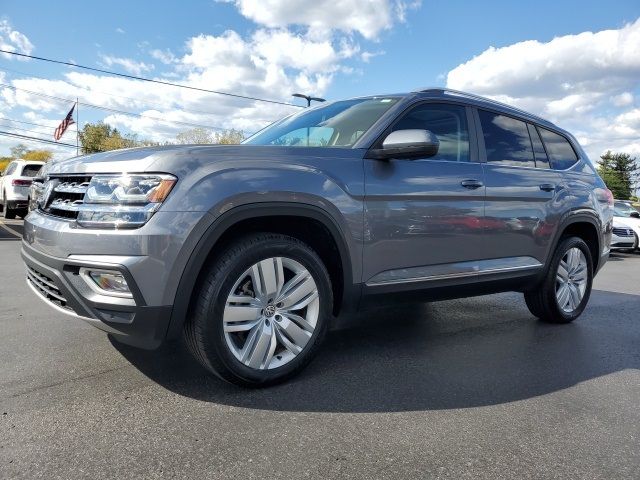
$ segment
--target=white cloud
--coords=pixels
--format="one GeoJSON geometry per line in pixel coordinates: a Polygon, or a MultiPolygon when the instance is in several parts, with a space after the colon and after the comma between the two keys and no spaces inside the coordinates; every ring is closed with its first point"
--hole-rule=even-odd
{"type": "Polygon", "coordinates": [[[163,63],[168,65],[176,62],[177,60],[174,54],[168,49],[162,50],[158,49],[154,49],[149,52],[152,57],[157,60],[163,63]]]}
{"type": "Polygon", "coordinates": [[[391,0],[343,0],[339,1],[331,0],[317,0],[313,2],[306,0],[218,0],[223,2],[235,4],[242,15],[261,25],[274,28],[296,25],[307,26],[311,31],[324,33],[334,30],[338,30],[349,33],[357,32],[367,39],[375,39],[382,31],[390,29],[394,23],[405,21],[407,10],[416,9],[421,5],[421,1],[391,0]]]}
{"type": "Polygon", "coordinates": [[[110,67],[114,65],[120,66],[127,72],[138,76],[145,72],[152,71],[155,67],[151,64],[146,64],[143,62],[138,62],[134,60],[127,58],[118,57],[106,55],[102,55],[101,58],[104,63],[110,67]]]}
{"type": "MultiPolygon", "coordinates": [[[[14,29],[11,25],[8,20],[4,19],[0,21],[0,48],[9,51],[23,53],[28,55],[33,52],[34,46],[27,37],[27,36],[14,29]]],[[[11,59],[28,60],[22,57],[17,57],[6,53],[2,53],[2,58],[11,59]]]]}
{"type": "Polygon", "coordinates": [[[633,92],[640,88],[640,18],[634,22],[619,29],[562,36],[547,42],[532,40],[524,41],[500,48],[490,47],[477,56],[451,70],[447,77],[447,87],[485,95],[520,107],[546,117],[571,131],[584,143],[590,156],[595,159],[604,151],[631,149],[627,152],[636,155],[640,154],[637,148],[640,135],[640,125],[626,121],[630,118],[624,115],[633,111],[634,98],[633,92]]]}
{"type": "Polygon", "coordinates": [[[125,31],[125,30],[119,27],[118,27],[115,29],[116,33],[123,34],[127,33],[125,31]]]}
{"type": "Polygon", "coordinates": [[[623,93],[611,97],[611,100],[614,106],[619,107],[629,106],[629,105],[633,104],[634,96],[629,92],[623,92],[623,93]]]}

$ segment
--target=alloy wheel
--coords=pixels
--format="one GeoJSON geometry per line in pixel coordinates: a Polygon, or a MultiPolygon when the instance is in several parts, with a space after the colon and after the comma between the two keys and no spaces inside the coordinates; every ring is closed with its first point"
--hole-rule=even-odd
{"type": "Polygon", "coordinates": [[[303,350],[311,338],[318,322],[320,302],[317,285],[309,271],[299,262],[287,257],[273,257],[259,261],[243,272],[235,282],[227,298],[223,316],[223,325],[226,344],[237,360],[248,367],[260,370],[273,369],[289,363],[303,350]]]}

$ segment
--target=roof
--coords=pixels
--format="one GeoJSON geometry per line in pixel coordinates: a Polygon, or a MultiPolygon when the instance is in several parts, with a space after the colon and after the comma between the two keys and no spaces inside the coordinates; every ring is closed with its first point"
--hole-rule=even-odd
{"type": "Polygon", "coordinates": [[[549,121],[543,118],[513,106],[474,94],[442,87],[430,87],[415,91],[414,93],[425,94],[430,97],[443,98],[462,98],[476,106],[497,109],[506,113],[511,113],[518,116],[527,118],[529,120],[544,125],[558,129],[556,125],[549,121]]]}

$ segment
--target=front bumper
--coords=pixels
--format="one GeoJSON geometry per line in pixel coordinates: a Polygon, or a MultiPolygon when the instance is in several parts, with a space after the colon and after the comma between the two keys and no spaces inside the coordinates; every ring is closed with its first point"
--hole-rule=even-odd
{"type": "Polygon", "coordinates": [[[37,296],[59,311],[77,317],[110,334],[123,343],[142,348],[151,349],[158,348],[165,338],[171,315],[171,306],[151,306],[147,305],[131,273],[124,265],[81,261],[55,257],[36,250],[27,243],[23,241],[21,255],[27,267],[27,283],[37,296]],[[80,276],[79,271],[81,267],[90,267],[117,270],[126,278],[134,298],[122,298],[99,294],[90,288],[80,276]]]}

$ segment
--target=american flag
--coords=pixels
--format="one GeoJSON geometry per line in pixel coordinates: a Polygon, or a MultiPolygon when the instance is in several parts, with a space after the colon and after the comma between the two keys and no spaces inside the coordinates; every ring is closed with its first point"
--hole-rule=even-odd
{"type": "Polygon", "coordinates": [[[75,123],[73,119],[73,112],[76,105],[74,105],[65,118],[55,130],[54,133],[54,138],[57,142],[62,137],[66,130],[69,126],[75,123]]]}

